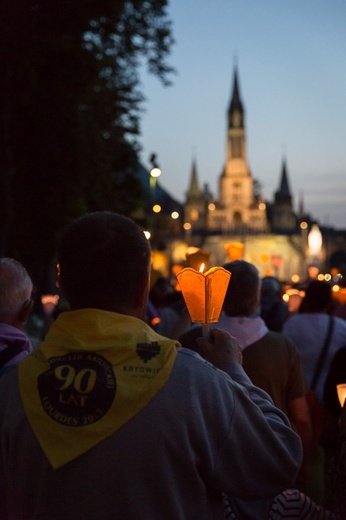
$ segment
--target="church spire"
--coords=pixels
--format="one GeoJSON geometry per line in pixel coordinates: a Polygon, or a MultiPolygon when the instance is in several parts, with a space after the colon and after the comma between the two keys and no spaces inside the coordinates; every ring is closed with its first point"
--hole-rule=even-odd
{"type": "Polygon", "coordinates": [[[286,160],[287,159],[283,158],[282,165],[281,177],[280,181],[280,185],[278,190],[275,194],[275,199],[278,200],[285,201],[283,200],[290,201],[291,201],[291,196],[288,179],[286,160]]]}
{"type": "Polygon", "coordinates": [[[189,200],[193,200],[200,197],[201,195],[201,191],[199,187],[199,185],[197,171],[196,159],[194,158],[193,160],[189,188],[187,194],[187,199],[189,200]]]}
{"type": "Polygon", "coordinates": [[[293,211],[291,194],[289,185],[286,161],[285,156],[282,161],[282,168],[279,188],[275,193],[274,202],[272,208],[272,214],[271,225],[273,233],[291,232],[297,230],[297,218],[293,211]]]}
{"type": "Polygon", "coordinates": [[[194,230],[198,230],[205,229],[206,223],[206,201],[205,194],[200,190],[199,185],[197,171],[196,158],[193,159],[189,188],[186,197],[186,201],[184,209],[185,213],[185,220],[191,224],[194,230]]]}
{"type": "Polygon", "coordinates": [[[305,209],[304,198],[304,194],[302,193],[300,193],[299,200],[299,206],[298,212],[300,217],[301,216],[305,215],[305,209]]]}
{"type": "Polygon", "coordinates": [[[238,78],[238,72],[236,64],[234,67],[233,78],[233,90],[228,112],[229,116],[229,121],[231,125],[232,119],[232,115],[236,112],[241,113],[239,114],[243,115],[244,111],[242,102],[240,96],[238,78]]]}

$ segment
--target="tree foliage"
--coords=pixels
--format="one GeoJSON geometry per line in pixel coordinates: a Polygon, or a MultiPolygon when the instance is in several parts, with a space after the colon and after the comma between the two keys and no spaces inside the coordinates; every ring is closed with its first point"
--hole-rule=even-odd
{"type": "Polygon", "coordinates": [[[39,277],[53,257],[61,231],[70,220],[83,213],[100,209],[109,209],[129,214],[141,203],[140,187],[133,174],[136,169],[141,108],[144,98],[140,88],[140,69],[144,63],[167,86],[172,69],[166,62],[172,43],[171,24],[166,12],[167,4],[166,0],[3,0],[0,15],[1,98],[0,201],[0,253],[13,256],[22,261],[39,277]]]}

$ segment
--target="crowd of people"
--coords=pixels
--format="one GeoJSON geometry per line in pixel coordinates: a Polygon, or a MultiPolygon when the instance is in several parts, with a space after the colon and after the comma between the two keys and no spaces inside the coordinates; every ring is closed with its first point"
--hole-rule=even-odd
{"type": "Polygon", "coordinates": [[[32,282],[25,268],[16,259],[0,258],[0,518],[6,520],[116,519],[185,520],[222,519],[241,520],[292,519],[343,520],[346,516],[346,418],[336,396],[336,384],[346,383],[346,320],[333,314],[331,286],[326,282],[311,281],[298,312],[291,315],[281,296],[281,285],[275,277],[261,278],[255,266],[241,259],[222,266],[231,273],[220,319],[206,338],[200,325],[192,323],[181,293],[163,276],[150,286],[151,248],[140,227],[127,217],[104,211],[85,215],[67,227],[58,251],[59,284],[69,309],[59,313],[35,349],[23,329],[32,309],[32,282]]]}

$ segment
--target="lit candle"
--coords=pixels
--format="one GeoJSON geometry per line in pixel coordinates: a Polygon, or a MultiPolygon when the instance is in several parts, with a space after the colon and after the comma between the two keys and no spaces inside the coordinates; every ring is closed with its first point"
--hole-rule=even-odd
{"type": "Polygon", "coordinates": [[[205,267],[208,263],[210,257],[210,253],[202,249],[195,247],[192,247],[192,246],[187,249],[186,254],[186,259],[190,267],[194,269],[199,270],[202,263],[203,263],[205,267]]]}
{"type": "Polygon", "coordinates": [[[201,264],[199,271],[189,267],[184,269],[177,274],[177,277],[192,323],[202,323],[203,336],[209,336],[209,324],[218,322],[221,312],[228,285],[231,275],[231,273],[222,267],[213,267],[204,273],[204,264],[201,264]]]}
{"type": "Polygon", "coordinates": [[[338,384],[336,386],[338,397],[340,404],[341,408],[345,406],[346,394],[346,384],[338,384]]]}
{"type": "Polygon", "coordinates": [[[231,242],[233,243],[228,243],[224,244],[224,246],[227,252],[230,261],[240,260],[243,258],[244,248],[244,244],[239,242],[231,242]]]}

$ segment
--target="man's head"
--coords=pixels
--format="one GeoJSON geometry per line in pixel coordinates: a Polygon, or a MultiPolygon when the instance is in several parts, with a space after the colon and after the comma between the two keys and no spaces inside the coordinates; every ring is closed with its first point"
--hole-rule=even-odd
{"type": "Polygon", "coordinates": [[[0,322],[13,326],[19,329],[23,327],[32,309],[32,303],[31,296],[33,285],[31,279],[23,265],[17,261],[11,258],[4,257],[0,259],[0,322]]]}
{"type": "Polygon", "coordinates": [[[80,218],[68,227],[61,241],[58,258],[59,266],[59,280],[61,288],[72,309],[94,308],[143,317],[147,301],[151,257],[149,243],[140,227],[131,220],[118,214],[106,211],[87,214],[80,218]]]}
{"type": "Polygon", "coordinates": [[[225,298],[223,308],[224,312],[229,316],[252,316],[256,314],[258,310],[260,293],[260,279],[259,274],[255,266],[243,260],[238,260],[225,264],[223,267],[227,270],[232,273],[225,298]]]}
{"type": "Polygon", "coordinates": [[[270,301],[277,300],[281,299],[281,295],[282,291],[280,283],[278,279],[272,276],[266,276],[262,278],[261,285],[261,301],[270,301]]]}
{"type": "Polygon", "coordinates": [[[261,290],[262,294],[275,295],[280,295],[281,290],[281,286],[279,280],[276,278],[272,276],[266,276],[262,278],[261,286],[261,290]]]}
{"type": "Polygon", "coordinates": [[[327,312],[328,308],[333,304],[332,289],[331,287],[326,281],[312,280],[308,286],[305,292],[305,296],[302,301],[299,312],[310,313],[322,313],[327,312]]]}

